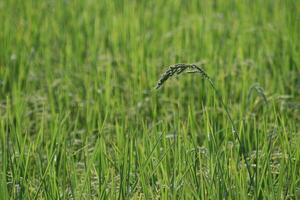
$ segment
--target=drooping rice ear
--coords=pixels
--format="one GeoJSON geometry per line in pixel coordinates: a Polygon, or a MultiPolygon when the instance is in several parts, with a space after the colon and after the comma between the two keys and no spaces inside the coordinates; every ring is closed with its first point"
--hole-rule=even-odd
{"type": "Polygon", "coordinates": [[[170,78],[175,75],[179,75],[189,69],[189,70],[193,70],[188,72],[190,73],[192,72],[194,73],[198,73],[205,78],[209,79],[209,77],[204,70],[200,67],[194,64],[174,64],[176,65],[171,65],[161,76],[155,88],[158,89],[170,78]]]}

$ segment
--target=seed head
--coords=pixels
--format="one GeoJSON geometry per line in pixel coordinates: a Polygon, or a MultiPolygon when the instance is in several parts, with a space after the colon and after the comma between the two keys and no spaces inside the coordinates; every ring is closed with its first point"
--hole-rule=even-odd
{"type": "Polygon", "coordinates": [[[164,83],[165,82],[171,77],[175,75],[179,75],[183,73],[183,72],[192,73],[198,73],[203,77],[207,79],[209,79],[209,77],[204,70],[200,67],[194,64],[174,64],[176,65],[171,65],[161,76],[156,86],[156,89],[159,89],[164,83]],[[188,70],[190,71],[187,71],[188,70]]]}

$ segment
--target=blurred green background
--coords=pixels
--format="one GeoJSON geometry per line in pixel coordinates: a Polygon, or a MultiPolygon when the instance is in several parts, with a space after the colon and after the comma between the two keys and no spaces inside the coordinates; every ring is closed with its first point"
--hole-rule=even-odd
{"type": "Polygon", "coordinates": [[[300,2],[296,0],[240,1],[235,0],[203,1],[167,0],[163,1],[95,0],[47,0],[43,1],[25,0],[0,0],[0,159],[0,199],[98,199],[248,199],[295,199],[300,198],[300,135],[299,131],[300,107],[300,2]],[[250,185],[239,144],[232,135],[231,127],[222,107],[208,83],[194,75],[186,75],[178,79],[173,79],[157,92],[154,88],[157,81],[166,68],[173,63],[196,63],[204,68],[216,85],[228,107],[238,129],[250,163],[255,185],[250,185]]]}

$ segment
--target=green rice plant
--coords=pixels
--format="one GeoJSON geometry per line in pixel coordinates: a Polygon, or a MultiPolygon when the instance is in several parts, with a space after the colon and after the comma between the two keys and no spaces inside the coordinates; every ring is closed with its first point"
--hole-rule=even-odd
{"type": "Polygon", "coordinates": [[[40,1],[0,0],[0,199],[192,199],[300,199],[300,56],[300,1],[259,0],[247,1],[214,1],[196,0],[186,1],[178,0],[150,1],[106,0],[40,1]],[[163,86],[169,77],[190,73],[196,73],[189,77],[203,84],[184,83],[185,90],[168,89],[151,93],[152,85],[157,82],[158,63],[185,63],[189,61],[209,60],[209,64],[177,65],[164,74],[157,87],[163,86]],[[223,100],[238,132],[232,132],[230,123],[222,105],[223,100]],[[250,182],[245,162],[250,162],[253,188],[248,186],[250,182]],[[208,82],[212,80],[218,90],[217,95],[208,82]],[[248,157],[244,162],[241,148],[248,157]],[[197,66],[203,66],[209,77],[197,66]],[[235,134],[241,139],[242,147],[237,140],[235,134]],[[265,105],[263,93],[269,101],[265,105]]]}
{"type": "Polygon", "coordinates": [[[269,103],[268,102],[268,101],[263,88],[257,83],[254,84],[250,87],[249,92],[247,98],[247,104],[249,107],[249,102],[253,92],[256,91],[258,95],[262,98],[265,104],[269,103]]]}
{"type": "Polygon", "coordinates": [[[242,142],[240,138],[239,134],[235,125],[232,117],[227,106],[224,102],[220,93],[215,86],[215,85],[212,80],[208,75],[201,67],[194,64],[188,64],[178,63],[180,64],[171,65],[161,76],[156,86],[156,90],[163,86],[164,83],[170,78],[176,75],[179,75],[185,73],[183,72],[189,73],[193,73],[198,74],[202,77],[207,80],[213,89],[216,94],[218,99],[223,107],[232,127],[232,132],[235,138],[238,142],[240,146],[243,157],[246,164],[247,169],[250,181],[250,189],[253,183],[253,179],[252,174],[250,169],[250,165],[247,159],[246,151],[242,142]]]}

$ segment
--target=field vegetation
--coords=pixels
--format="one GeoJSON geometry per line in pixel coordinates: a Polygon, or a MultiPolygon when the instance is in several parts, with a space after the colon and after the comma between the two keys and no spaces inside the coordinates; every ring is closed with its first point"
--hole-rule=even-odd
{"type": "Polygon", "coordinates": [[[28,0],[0,0],[0,199],[300,199],[300,1],[296,0],[217,0],[213,1],[197,0],[166,0],[160,1],[140,0],[46,0],[42,1],[28,0]],[[204,71],[209,78],[200,73],[176,73],[162,81],[162,74],[176,63],[194,64],[204,71]]]}

